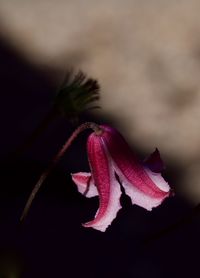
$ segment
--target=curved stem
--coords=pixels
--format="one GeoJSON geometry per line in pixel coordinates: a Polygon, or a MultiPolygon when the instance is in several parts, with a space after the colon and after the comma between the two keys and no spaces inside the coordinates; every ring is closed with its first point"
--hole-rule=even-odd
{"type": "Polygon", "coordinates": [[[23,221],[27,215],[33,201],[35,197],[41,186],[47,177],[54,168],[55,166],[62,157],[66,151],[70,146],[76,137],[83,131],[89,128],[94,130],[94,132],[98,135],[100,135],[102,131],[100,127],[96,124],[91,122],[86,122],[78,127],[72,134],[68,140],[66,142],[61,149],[57,154],[52,161],[52,162],[49,167],[45,170],[34,187],[29,197],[21,216],[20,220],[23,221]]]}

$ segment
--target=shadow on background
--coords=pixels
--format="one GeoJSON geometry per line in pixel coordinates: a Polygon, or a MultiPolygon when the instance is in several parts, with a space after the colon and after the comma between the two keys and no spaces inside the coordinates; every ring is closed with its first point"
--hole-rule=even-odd
{"type": "MultiPolygon", "coordinates": [[[[128,197],[122,196],[123,209],[119,213],[117,218],[107,232],[103,233],[81,227],[81,223],[85,222],[93,217],[98,206],[98,202],[96,198],[89,200],[79,195],[70,179],[70,172],[87,171],[88,167],[85,144],[87,132],[78,139],[65,157],[48,179],[35,200],[26,222],[20,227],[19,218],[28,195],[40,174],[73,129],[66,121],[61,119],[54,123],[32,147],[28,152],[14,160],[10,159],[5,162],[5,158],[30,134],[50,109],[57,84],[49,73],[39,71],[24,61],[5,42],[1,42],[0,51],[1,100],[0,117],[2,131],[1,138],[0,153],[2,157],[0,191],[0,277],[88,277],[147,277],[175,277],[193,275],[198,271],[199,260],[197,255],[199,246],[199,222],[197,218],[188,224],[158,239],[144,245],[144,239],[179,219],[189,211],[190,207],[180,198],[176,196],[165,201],[161,206],[150,213],[138,207],[131,205],[128,197]]],[[[179,171],[171,165],[171,170],[167,173],[171,184],[178,184],[179,171]]],[[[114,122],[113,119],[94,119],[105,122],[114,122]]],[[[93,118],[88,115],[81,121],[93,118]]],[[[138,151],[143,158],[142,150],[138,151]]],[[[132,146],[137,150],[137,146],[132,146]]]]}

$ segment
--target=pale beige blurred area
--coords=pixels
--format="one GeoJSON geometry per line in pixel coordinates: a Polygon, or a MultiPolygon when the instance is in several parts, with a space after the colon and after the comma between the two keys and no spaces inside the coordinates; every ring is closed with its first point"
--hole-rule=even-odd
{"type": "Polygon", "coordinates": [[[0,0],[0,35],[11,43],[27,60],[40,68],[50,68],[56,72],[64,72],[69,64],[84,71],[99,80],[102,88],[101,97],[102,110],[98,113],[103,115],[112,116],[115,120],[116,127],[132,142],[146,153],[150,152],[157,146],[160,150],[167,163],[176,165],[182,170],[179,185],[195,203],[200,201],[200,41],[200,1],[194,0],[173,0],[168,1],[162,0],[120,0],[84,0],[0,0]]]}

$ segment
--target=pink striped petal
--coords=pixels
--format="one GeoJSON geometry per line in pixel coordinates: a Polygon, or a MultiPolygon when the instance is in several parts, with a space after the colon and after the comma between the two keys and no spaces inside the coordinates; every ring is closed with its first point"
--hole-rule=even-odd
{"type": "Polygon", "coordinates": [[[95,216],[94,220],[87,223],[83,224],[84,227],[91,227],[98,230],[102,231],[102,232],[106,230],[116,216],[118,211],[121,207],[120,202],[120,198],[121,192],[119,183],[116,180],[114,174],[114,170],[111,164],[110,158],[109,157],[104,146],[101,136],[99,136],[93,133],[89,136],[87,144],[89,162],[91,167],[92,175],[99,194],[99,208],[95,216]]]}
{"type": "Polygon", "coordinates": [[[93,178],[91,177],[91,173],[79,172],[80,173],[71,174],[72,178],[72,179],[77,186],[78,191],[85,196],[89,198],[92,197],[99,195],[96,187],[94,184],[93,178]]]}
{"type": "Polygon", "coordinates": [[[152,209],[153,208],[158,206],[162,203],[165,198],[169,196],[169,191],[170,189],[168,184],[163,178],[161,175],[153,172],[148,169],[145,170],[148,175],[155,183],[158,188],[162,190],[163,193],[162,196],[156,197],[151,196],[138,189],[135,185],[129,182],[120,170],[116,167],[116,171],[123,186],[125,190],[125,193],[131,198],[132,204],[134,204],[144,208],[147,210],[151,211],[152,209]]]}
{"type": "Polygon", "coordinates": [[[114,163],[117,170],[117,174],[124,180],[126,184],[132,185],[134,193],[136,189],[145,195],[146,195],[155,199],[162,199],[170,194],[168,192],[164,192],[150,177],[145,170],[143,166],[134,155],[126,142],[122,136],[114,129],[106,126],[102,126],[105,131],[102,136],[103,140],[114,163]],[[122,175],[123,173],[123,179],[122,175]]]}

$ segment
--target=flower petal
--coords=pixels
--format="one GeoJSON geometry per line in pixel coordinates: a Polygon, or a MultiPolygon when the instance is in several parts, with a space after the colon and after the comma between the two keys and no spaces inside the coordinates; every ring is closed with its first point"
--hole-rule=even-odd
{"type": "Polygon", "coordinates": [[[162,160],[160,156],[159,150],[156,147],[156,149],[150,156],[145,159],[144,164],[146,166],[152,171],[156,173],[158,173],[162,172],[165,168],[164,162],[162,160]]]}
{"type": "Polygon", "coordinates": [[[114,170],[109,157],[104,146],[101,136],[96,135],[93,133],[89,136],[87,145],[88,151],[88,156],[91,168],[93,178],[99,194],[99,208],[95,216],[94,220],[87,223],[83,224],[84,227],[91,227],[104,232],[116,216],[119,209],[121,208],[120,201],[121,192],[119,183],[116,180],[114,174],[114,170]]]}
{"type": "Polygon", "coordinates": [[[107,148],[109,153],[112,158],[117,174],[121,177],[121,181],[125,180],[125,184],[126,183],[133,186],[133,190],[138,189],[144,195],[146,195],[155,199],[162,199],[170,194],[164,191],[159,187],[145,170],[144,166],[141,164],[132,152],[128,145],[122,136],[114,129],[106,126],[102,126],[105,131],[102,136],[107,148]]]}
{"type": "Polygon", "coordinates": [[[126,178],[116,166],[116,171],[122,184],[125,190],[125,193],[131,198],[132,204],[135,204],[146,209],[150,211],[153,208],[158,206],[162,203],[165,198],[169,196],[169,187],[168,183],[164,180],[161,174],[154,173],[149,170],[145,170],[149,176],[155,183],[158,187],[159,188],[163,190],[163,194],[158,197],[154,197],[151,195],[149,195],[140,190],[133,184],[128,180],[126,178]]]}
{"type": "Polygon", "coordinates": [[[150,178],[156,185],[159,189],[163,191],[163,193],[168,193],[170,190],[169,184],[165,181],[161,174],[162,173],[156,173],[147,168],[144,168],[145,171],[150,178]]]}
{"type": "Polygon", "coordinates": [[[72,179],[77,186],[78,191],[85,196],[89,198],[92,197],[99,195],[96,187],[94,184],[93,178],[91,177],[91,173],[79,172],[80,173],[71,174],[72,178],[72,179]]]}

